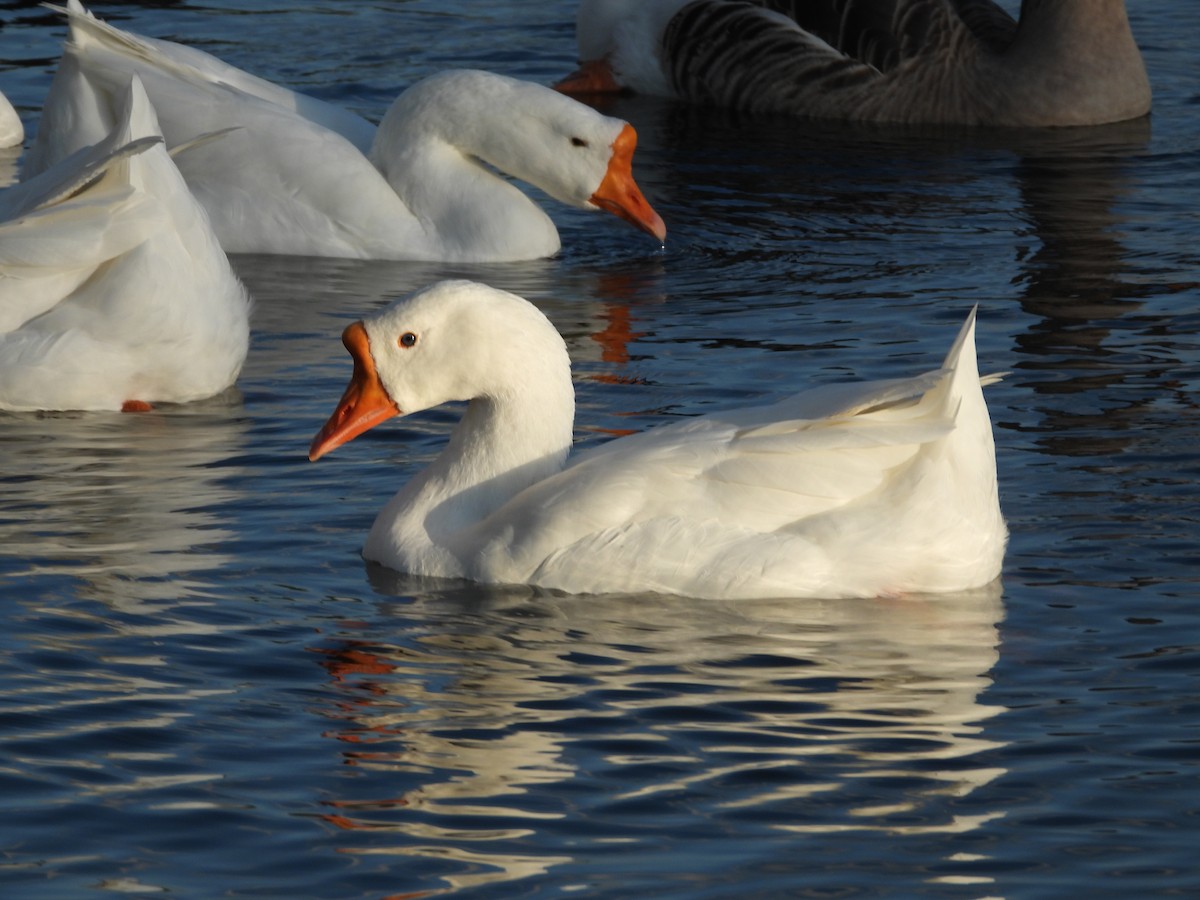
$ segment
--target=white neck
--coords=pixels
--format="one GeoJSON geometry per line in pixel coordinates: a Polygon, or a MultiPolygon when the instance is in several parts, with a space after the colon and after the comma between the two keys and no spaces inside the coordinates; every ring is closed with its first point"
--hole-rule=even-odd
{"type": "Polygon", "coordinates": [[[484,262],[548,257],[554,255],[562,246],[555,226],[545,212],[519,189],[502,178],[480,161],[486,156],[486,139],[498,130],[494,123],[503,119],[503,111],[485,108],[466,110],[455,107],[470,106],[470,96],[453,105],[445,94],[415,103],[402,94],[380,123],[369,157],[421,224],[437,250],[436,258],[447,261],[484,262]]]}
{"type": "Polygon", "coordinates": [[[418,479],[428,484],[437,483],[450,491],[438,507],[430,510],[426,520],[429,531],[447,536],[489,515],[520,491],[558,471],[563,467],[571,446],[573,415],[573,396],[553,398],[548,391],[546,397],[514,396],[503,399],[477,398],[469,403],[463,418],[455,429],[446,448],[430,468],[418,479]]]}
{"type": "Polygon", "coordinates": [[[486,262],[548,257],[556,254],[562,245],[556,228],[545,212],[517,188],[437,136],[425,134],[417,146],[409,145],[402,154],[388,158],[377,137],[371,158],[412,213],[418,218],[431,241],[439,248],[435,258],[447,261],[486,262]]]}
{"type": "Polygon", "coordinates": [[[363,550],[368,559],[378,559],[384,546],[405,557],[408,570],[416,574],[465,574],[453,551],[471,538],[468,532],[524,489],[562,470],[571,448],[574,411],[574,393],[567,365],[543,365],[537,357],[516,363],[534,370],[521,372],[520,384],[471,400],[442,453],[398,493],[380,513],[363,550]]]}

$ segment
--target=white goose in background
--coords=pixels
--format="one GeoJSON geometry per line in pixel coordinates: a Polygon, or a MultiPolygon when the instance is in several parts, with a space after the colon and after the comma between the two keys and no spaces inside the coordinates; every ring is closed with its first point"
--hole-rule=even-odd
{"type": "Polygon", "coordinates": [[[625,89],[748,111],[840,120],[992,126],[1063,126],[1103,124],[1140,117],[1150,111],[1151,91],[1142,57],[1132,34],[1123,0],[1022,0],[1019,23],[992,0],[621,0],[582,0],[576,17],[581,69],[557,86],[566,93],[579,94],[625,89]]]}
{"type": "Polygon", "coordinates": [[[83,149],[34,178],[0,192],[0,409],[14,411],[47,410],[143,410],[159,402],[181,403],[215,395],[233,384],[247,355],[249,299],[211,230],[206,214],[192,196],[163,145],[152,107],[136,77],[126,88],[115,129],[95,146],[83,149]]]}
{"type": "Polygon", "coordinates": [[[945,592],[986,585],[999,575],[1007,533],[998,502],[993,436],[976,365],[972,311],[940,369],[910,378],[817,387],[769,406],[708,415],[611,441],[568,460],[572,439],[574,396],[568,353],[557,331],[537,308],[518,296],[470,281],[436,283],[345,329],[343,340],[354,360],[354,375],[336,410],[311,443],[312,460],[393,416],[460,400],[470,401],[444,452],[388,502],[374,523],[363,550],[366,558],[414,575],[463,578],[486,583],[524,583],[576,593],[647,591],[716,598],[781,597],[863,597],[910,592],[945,592]]]}
{"type": "Polygon", "coordinates": [[[178,160],[181,172],[210,217],[226,251],[373,258],[489,262],[547,257],[561,249],[557,229],[546,213],[519,189],[489,169],[488,165],[533,185],[563,203],[583,209],[606,209],[663,241],[666,227],[637,187],[631,170],[636,134],[630,124],[603,115],[544,86],[479,71],[446,71],[414,84],[393,103],[377,130],[362,118],[255,78],[195,49],[129,34],[95,19],[75,0],[64,10],[71,26],[27,166],[32,174],[108,130],[116,90],[136,71],[155,105],[168,146],[184,145],[205,134],[233,128],[223,139],[193,147],[178,160]]]}
{"type": "Polygon", "coordinates": [[[18,146],[23,142],[25,133],[21,120],[10,102],[4,94],[0,92],[0,148],[6,148],[18,146]]]}

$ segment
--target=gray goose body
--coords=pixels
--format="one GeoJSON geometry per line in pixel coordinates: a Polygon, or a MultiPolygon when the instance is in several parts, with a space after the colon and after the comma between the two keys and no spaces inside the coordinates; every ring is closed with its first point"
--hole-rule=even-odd
{"type": "Polygon", "coordinates": [[[624,23],[613,12],[624,0],[586,0],[579,19],[581,48],[603,46],[619,85],[651,93],[667,93],[695,102],[758,113],[778,113],[835,120],[1004,126],[1062,126],[1099,124],[1136,118],[1150,111],[1150,87],[1142,58],[1130,29],[1123,0],[1024,0],[1018,21],[990,0],[699,0],[684,4],[670,0],[641,0],[678,9],[668,18],[634,11],[624,23]],[[640,47],[653,47],[663,79],[643,78],[646,63],[630,64],[639,42],[630,39],[636,21],[662,30],[640,47]],[[613,30],[611,36],[583,35],[595,23],[613,30]],[[595,16],[587,10],[606,4],[613,8],[595,16]]]}

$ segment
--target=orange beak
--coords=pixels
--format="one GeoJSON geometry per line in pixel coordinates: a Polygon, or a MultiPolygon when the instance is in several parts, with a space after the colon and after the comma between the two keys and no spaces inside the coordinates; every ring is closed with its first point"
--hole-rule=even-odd
{"type": "Polygon", "coordinates": [[[393,416],[401,414],[401,410],[389,396],[380,381],[370,351],[369,340],[362,322],[355,322],[344,329],[342,339],[353,360],[354,366],[351,380],[334,412],[310,444],[309,459],[313,461],[393,416]]]}
{"type": "Polygon", "coordinates": [[[577,70],[554,85],[555,90],[571,96],[595,94],[606,94],[619,93],[625,90],[617,81],[607,59],[602,58],[582,62],[577,70]]]}
{"type": "Polygon", "coordinates": [[[610,212],[664,242],[666,235],[666,226],[661,218],[648,203],[634,180],[632,172],[632,158],[637,142],[636,132],[631,124],[626,124],[612,146],[612,155],[604,179],[589,200],[595,205],[610,212]]]}

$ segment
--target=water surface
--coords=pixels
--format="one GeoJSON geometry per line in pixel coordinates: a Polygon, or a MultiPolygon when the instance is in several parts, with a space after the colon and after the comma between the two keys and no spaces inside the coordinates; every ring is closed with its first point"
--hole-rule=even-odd
{"type": "MultiPolygon", "coordinates": [[[[1198,479],[1200,472],[1200,94],[1193,42],[1200,16],[1188,3],[1133,0],[1130,14],[1156,90],[1151,121],[1065,132],[933,133],[744,119],[650,100],[620,100],[610,110],[638,126],[637,180],[671,228],[664,251],[618,221],[546,204],[564,236],[555,260],[482,267],[268,257],[234,258],[256,301],[252,350],[237,389],[205,403],[139,415],[0,416],[0,894],[27,899],[158,893],[170,896],[347,897],[1162,897],[1200,894],[1198,479]],[[358,551],[374,514],[401,482],[439,452],[458,409],[398,419],[311,465],[305,448],[341,393],[350,365],[337,337],[343,325],[400,294],[447,275],[477,278],[530,297],[565,334],[575,367],[580,445],[716,408],[773,399],[803,384],[914,373],[937,364],[970,306],[978,304],[981,367],[1011,373],[990,390],[1003,504],[1013,534],[1002,580],[986,591],[902,600],[717,602],[646,596],[587,597],[416,581],[363,563],[358,551]]],[[[187,41],[266,76],[377,118],[405,84],[447,66],[477,66],[548,83],[573,64],[573,3],[99,3],[99,14],[141,33],[187,41]]],[[[33,131],[64,29],[43,9],[0,3],[0,83],[33,131]]]]}

